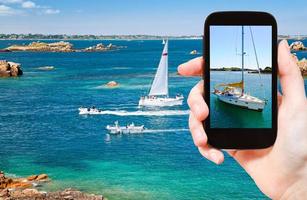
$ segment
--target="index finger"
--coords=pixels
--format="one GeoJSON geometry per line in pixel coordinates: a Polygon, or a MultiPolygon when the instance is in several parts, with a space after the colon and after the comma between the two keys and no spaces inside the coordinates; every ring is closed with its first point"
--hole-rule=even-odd
{"type": "Polygon", "coordinates": [[[203,57],[198,57],[189,61],[178,66],[178,73],[183,76],[201,76],[203,71],[204,60],[203,57]]]}

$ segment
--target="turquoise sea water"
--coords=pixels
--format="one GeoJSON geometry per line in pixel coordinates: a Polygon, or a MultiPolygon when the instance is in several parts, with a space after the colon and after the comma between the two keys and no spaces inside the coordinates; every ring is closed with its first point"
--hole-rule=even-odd
{"type": "MultiPolygon", "coordinates": [[[[94,105],[105,110],[134,112],[138,110],[137,105],[140,96],[146,94],[159,61],[162,48],[161,41],[111,41],[114,44],[128,47],[119,51],[94,53],[32,53],[28,52],[8,53],[1,53],[0,58],[21,63],[25,74],[21,78],[0,79],[0,169],[12,175],[21,176],[46,172],[53,180],[42,189],[54,190],[70,187],[74,187],[87,192],[102,194],[109,199],[216,199],[261,199],[265,198],[250,178],[236,163],[233,159],[226,155],[225,163],[218,167],[201,157],[194,145],[188,130],[187,103],[180,107],[164,108],[165,113],[178,112],[176,116],[149,116],[156,110],[143,110],[142,115],[117,116],[111,115],[78,116],[78,107],[94,105]],[[110,141],[105,141],[107,132],[104,127],[116,120],[123,124],[129,123],[144,124],[147,130],[143,135],[133,135],[112,136],[110,141]],[[120,83],[119,88],[109,89],[103,85],[112,79],[120,83]],[[56,67],[54,71],[40,71],[36,68],[47,65],[56,67]]],[[[176,73],[177,65],[196,56],[188,53],[194,49],[201,52],[202,45],[200,40],[178,40],[169,42],[170,82],[170,95],[181,93],[187,98],[190,88],[200,79],[179,77],[176,73]]],[[[78,48],[95,45],[101,41],[71,41],[78,48]]],[[[15,43],[26,43],[30,41],[0,41],[0,48],[15,43]]],[[[110,41],[102,41],[107,45],[110,41]]]]}

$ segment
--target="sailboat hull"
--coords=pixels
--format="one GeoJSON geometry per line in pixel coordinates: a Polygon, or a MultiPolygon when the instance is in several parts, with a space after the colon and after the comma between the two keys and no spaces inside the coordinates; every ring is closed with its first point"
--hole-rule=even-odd
{"type": "Polygon", "coordinates": [[[178,96],[174,98],[166,97],[141,97],[141,99],[139,101],[139,106],[145,106],[152,107],[156,106],[160,107],[173,106],[182,105],[183,103],[183,99],[185,99],[181,96],[178,96]]]}
{"type": "Polygon", "coordinates": [[[251,110],[260,111],[260,112],[264,109],[265,103],[266,102],[255,97],[245,94],[242,96],[230,96],[218,94],[218,96],[217,94],[219,100],[225,103],[233,105],[251,110]]]}

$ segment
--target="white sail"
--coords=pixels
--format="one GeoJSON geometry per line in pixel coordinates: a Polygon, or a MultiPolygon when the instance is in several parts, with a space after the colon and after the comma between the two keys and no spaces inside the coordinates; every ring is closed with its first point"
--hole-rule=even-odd
{"type": "Polygon", "coordinates": [[[153,82],[149,93],[149,96],[153,96],[162,95],[168,96],[168,41],[166,40],[163,51],[161,57],[159,65],[153,82]]]}

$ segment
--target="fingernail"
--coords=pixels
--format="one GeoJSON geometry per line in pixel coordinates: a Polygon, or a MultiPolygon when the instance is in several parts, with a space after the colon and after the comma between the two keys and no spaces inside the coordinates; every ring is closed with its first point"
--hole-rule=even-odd
{"type": "Polygon", "coordinates": [[[179,73],[180,75],[180,71],[183,66],[185,63],[181,64],[177,67],[178,74],[179,73]]]}
{"type": "Polygon", "coordinates": [[[283,42],[286,46],[288,48],[290,48],[287,40],[284,39],[283,42]]]}
{"type": "Polygon", "coordinates": [[[290,47],[287,40],[283,40],[284,44],[286,47],[288,51],[288,54],[292,56],[290,47]]]}
{"type": "Polygon", "coordinates": [[[185,64],[186,66],[186,62],[181,64],[177,67],[180,68],[182,68],[185,64]]]}

